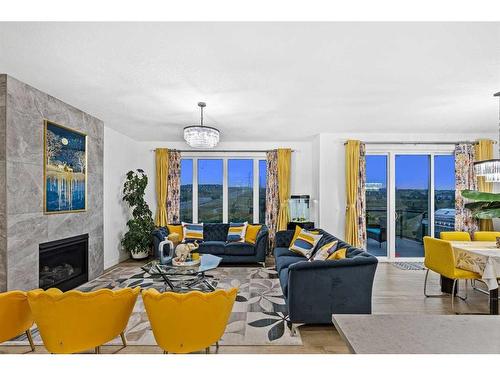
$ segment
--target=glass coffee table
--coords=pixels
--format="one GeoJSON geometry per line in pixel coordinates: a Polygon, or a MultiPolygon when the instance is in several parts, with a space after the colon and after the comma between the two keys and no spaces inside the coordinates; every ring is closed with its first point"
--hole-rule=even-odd
{"type": "Polygon", "coordinates": [[[208,254],[203,254],[200,258],[201,260],[199,265],[187,267],[185,266],[174,266],[170,264],[164,265],[160,264],[158,260],[155,260],[147,263],[141,267],[144,271],[153,277],[159,276],[163,279],[165,286],[165,290],[169,289],[177,292],[188,291],[204,287],[211,291],[215,291],[215,285],[209,280],[214,277],[206,274],[206,272],[217,268],[223,258],[208,254]]]}

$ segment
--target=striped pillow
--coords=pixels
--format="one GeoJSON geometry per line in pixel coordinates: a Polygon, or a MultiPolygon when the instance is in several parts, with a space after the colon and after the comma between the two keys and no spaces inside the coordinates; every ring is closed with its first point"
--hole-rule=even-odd
{"type": "Polygon", "coordinates": [[[228,231],[227,240],[227,242],[244,242],[245,240],[245,235],[248,224],[248,222],[243,222],[245,223],[230,223],[228,231]]]}
{"type": "Polygon", "coordinates": [[[203,241],[203,223],[198,224],[182,222],[183,232],[183,242],[203,241]]]}
{"type": "Polygon", "coordinates": [[[297,253],[306,257],[306,258],[310,258],[317,244],[323,235],[319,234],[315,234],[307,230],[302,229],[299,234],[297,238],[293,242],[289,248],[293,252],[297,253]]]}
{"type": "Polygon", "coordinates": [[[326,260],[330,255],[334,253],[337,248],[338,241],[336,240],[323,245],[313,256],[309,259],[313,261],[318,260],[326,260]]]}

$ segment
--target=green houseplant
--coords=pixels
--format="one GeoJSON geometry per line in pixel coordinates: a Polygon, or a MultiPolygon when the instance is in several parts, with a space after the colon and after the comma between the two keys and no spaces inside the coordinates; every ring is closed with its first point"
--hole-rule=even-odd
{"type": "Polygon", "coordinates": [[[128,171],[123,190],[123,200],[128,204],[132,210],[132,219],[128,220],[127,225],[128,229],[121,241],[122,246],[131,253],[132,258],[137,259],[142,259],[148,257],[152,242],[151,233],[154,228],[154,224],[151,212],[148,205],[144,199],[145,191],[148,181],[147,176],[141,168],[136,171],[128,171]]]}
{"type": "Polygon", "coordinates": [[[465,204],[465,208],[469,209],[472,213],[473,217],[480,219],[487,219],[500,218],[500,193],[489,193],[481,192],[470,190],[463,190],[461,194],[463,197],[469,199],[473,201],[465,204]]]}

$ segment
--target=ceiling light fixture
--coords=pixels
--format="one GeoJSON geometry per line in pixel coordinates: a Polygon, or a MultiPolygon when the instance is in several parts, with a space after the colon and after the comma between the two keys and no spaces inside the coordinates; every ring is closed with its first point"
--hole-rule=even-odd
{"type": "Polygon", "coordinates": [[[203,121],[203,108],[206,107],[206,103],[202,102],[199,102],[198,105],[200,107],[201,115],[201,121],[199,125],[188,126],[184,128],[184,138],[188,145],[194,148],[198,148],[207,149],[215,147],[219,141],[220,134],[219,130],[213,127],[204,126],[203,121]]]}
{"type": "MultiPolygon", "coordinates": [[[[476,175],[485,177],[486,182],[500,182],[500,159],[491,159],[487,160],[481,161],[474,163],[476,175]]],[[[499,110],[499,154],[500,152],[500,108],[499,110]]],[[[500,98],[500,92],[493,95],[500,98]]],[[[500,99],[499,104],[500,106],[500,99]]]]}

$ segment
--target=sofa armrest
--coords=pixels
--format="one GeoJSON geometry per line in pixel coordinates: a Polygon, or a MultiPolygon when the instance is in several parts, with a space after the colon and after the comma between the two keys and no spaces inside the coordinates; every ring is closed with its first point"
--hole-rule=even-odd
{"type": "Polygon", "coordinates": [[[275,247],[289,247],[293,238],[294,232],[294,230],[286,230],[282,231],[277,231],[275,237],[275,247]]]}
{"type": "Polygon", "coordinates": [[[255,245],[256,255],[257,259],[258,257],[258,262],[265,262],[265,260],[268,248],[269,238],[269,233],[267,229],[261,229],[258,234],[255,245]]]}
{"type": "Polygon", "coordinates": [[[331,323],[331,315],[334,313],[367,314],[371,313],[373,281],[378,260],[374,257],[356,256],[358,257],[339,260],[303,262],[295,263],[288,268],[289,275],[288,280],[288,294],[287,299],[289,310],[290,320],[295,323],[331,323]]]}

